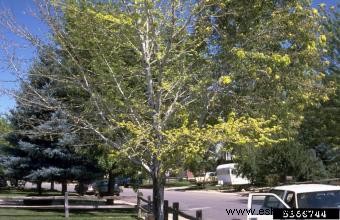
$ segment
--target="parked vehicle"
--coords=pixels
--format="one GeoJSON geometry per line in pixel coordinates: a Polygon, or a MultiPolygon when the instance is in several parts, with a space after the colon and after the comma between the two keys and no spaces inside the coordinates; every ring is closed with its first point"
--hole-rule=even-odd
{"type": "Polygon", "coordinates": [[[266,210],[270,210],[276,208],[340,208],[340,186],[329,185],[321,184],[301,184],[297,185],[291,185],[279,186],[274,188],[268,193],[257,193],[249,194],[248,201],[248,209],[254,210],[254,214],[246,216],[248,220],[254,219],[261,220],[273,219],[273,215],[270,211],[266,212],[266,210]],[[262,213],[266,213],[268,215],[260,215],[260,209],[262,213]]]}
{"type": "Polygon", "coordinates": [[[231,164],[224,164],[217,166],[216,170],[217,176],[218,185],[243,185],[250,184],[250,181],[247,179],[238,175],[237,176],[236,170],[235,168],[237,164],[233,163],[229,163],[231,164]]]}
{"type": "Polygon", "coordinates": [[[217,182],[216,173],[214,172],[206,172],[204,176],[196,177],[195,176],[195,181],[197,184],[212,183],[217,182]]]}
{"type": "Polygon", "coordinates": [[[116,177],[115,179],[115,183],[116,183],[120,186],[129,187],[131,184],[131,178],[129,177],[116,177]]]}
{"type": "MultiPolygon", "coordinates": [[[[108,180],[106,179],[102,180],[99,180],[92,184],[94,190],[96,195],[102,196],[106,196],[109,195],[108,192],[108,180]]],[[[122,190],[117,183],[114,183],[113,190],[113,194],[119,196],[122,191],[122,190]]]]}
{"type": "Polygon", "coordinates": [[[95,194],[95,192],[92,184],[84,184],[83,192],[81,192],[80,186],[81,185],[77,184],[75,186],[75,191],[79,194],[86,194],[90,195],[95,194]]]}
{"type": "Polygon", "coordinates": [[[142,185],[142,178],[125,177],[120,176],[115,178],[115,183],[116,183],[120,186],[128,187],[133,186],[131,187],[135,186],[139,186],[142,185]]]}

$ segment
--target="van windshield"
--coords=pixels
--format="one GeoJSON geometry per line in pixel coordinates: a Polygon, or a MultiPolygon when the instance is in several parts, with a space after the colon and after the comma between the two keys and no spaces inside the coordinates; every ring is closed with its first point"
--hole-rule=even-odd
{"type": "Polygon", "coordinates": [[[340,208],[340,190],[335,190],[337,191],[323,191],[319,192],[301,193],[297,194],[297,196],[298,204],[299,208],[340,208]]]}

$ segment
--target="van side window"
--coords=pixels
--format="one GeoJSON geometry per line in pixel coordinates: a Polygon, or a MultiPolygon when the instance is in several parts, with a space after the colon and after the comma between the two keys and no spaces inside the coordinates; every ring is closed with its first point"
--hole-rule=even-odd
{"type": "Polygon", "coordinates": [[[296,208],[295,199],[295,193],[293,192],[287,192],[287,193],[284,200],[286,203],[288,205],[292,208],[296,208]]]}
{"type": "Polygon", "coordinates": [[[250,208],[255,212],[252,214],[258,215],[260,214],[260,210],[265,210],[266,213],[271,212],[272,208],[281,208],[279,209],[285,208],[285,206],[276,196],[269,194],[271,195],[257,195],[255,194],[251,196],[251,206],[250,208]]]}
{"type": "Polygon", "coordinates": [[[222,169],[218,169],[216,173],[218,174],[216,175],[226,175],[228,170],[229,169],[223,168],[222,169]]]}
{"type": "Polygon", "coordinates": [[[284,193],[284,191],[282,190],[276,190],[274,189],[269,192],[275,194],[276,194],[276,195],[282,199],[283,199],[284,193]]]}

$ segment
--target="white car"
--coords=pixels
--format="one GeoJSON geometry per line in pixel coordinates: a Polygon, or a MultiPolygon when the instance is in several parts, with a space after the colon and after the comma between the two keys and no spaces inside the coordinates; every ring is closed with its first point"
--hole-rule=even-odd
{"type": "Polygon", "coordinates": [[[274,188],[268,193],[257,193],[249,194],[248,201],[248,210],[249,210],[247,218],[249,220],[266,220],[273,219],[273,215],[271,212],[272,209],[277,208],[340,208],[340,186],[329,185],[319,184],[300,184],[296,185],[291,185],[279,186],[274,188]]]}

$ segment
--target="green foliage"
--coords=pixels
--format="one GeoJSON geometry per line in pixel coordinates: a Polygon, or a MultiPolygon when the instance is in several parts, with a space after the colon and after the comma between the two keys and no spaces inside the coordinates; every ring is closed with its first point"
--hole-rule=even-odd
{"type": "Polygon", "coordinates": [[[339,165],[340,157],[340,139],[339,135],[340,131],[340,88],[339,53],[339,39],[340,35],[339,28],[339,13],[338,9],[328,9],[323,5],[320,10],[321,21],[326,31],[326,35],[321,35],[320,40],[326,44],[325,50],[326,54],[324,59],[329,63],[325,80],[329,84],[334,86],[334,91],[329,97],[317,106],[306,109],[304,117],[304,120],[299,133],[299,137],[302,143],[314,151],[316,155],[325,165],[330,176],[333,177],[339,177],[340,175],[339,165]]]}
{"type": "Polygon", "coordinates": [[[4,118],[0,117],[0,147],[1,147],[8,144],[5,139],[4,137],[11,131],[11,127],[9,122],[4,118]]]}
{"type": "Polygon", "coordinates": [[[286,182],[286,176],[293,176],[294,181],[302,181],[325,178],[329,176],[321,160],[315,157],[313,151],[309,151],[302,145],[296,142],[285,142],[285,143],[274,145],[273,147],[261,148],[256,149],[251,146],[246,146],[236,151],[237,155],[242,155],[234,160],[239,164],[239,170],[241,170],[241,174],[246,175],[254,184],[263,185],[272,185],[274,186],[280,183],[286,182]]]}
{"type": "MultiPolygon", "coordinates": [[[[4,156],[5,152],[4,148],[6,148],[10,145],[9,144],[6,140],[5,136],[9,134],[7,133],[11,132],[11,126],[7,119],[2,117],[0,117],[0,151],[1,157],[4,156]]],[[[1,165],[0,170],[0,174],[3,174],[3,168],[1,165]]]]}
{"type": "MultiPolygon", "coordinates": [[[[320,103],[328,100],[334,90],[334,84],[328,83],[326,79],[328,65],[324,58],[327,54],[327,45],[328,34],[322,21],[323,17],[317,9],[313,9],[308,1],[234,1],[226,1],[220,6],[221,16],[217,23],[218,37],[215,43],[220,46],[218,67],[215,67],[222,73],[220,79],[228,76],[228,83],[220,83],[221,88],[217,100],[220,104],[214,105],[220,110],[228,112],[232,109],[241,117],[244,115],[251,118],[260,118],[265,121],[274,116],[276,120],[272,126],[280,127],[280,132],[268,130],[269,138],[263,133],[261,138],[252,136],[249,140],[257,140],[257,143],[240,144],[236,142],[232,149],[236,155],[236,161],[241,164],[239,171],[257,183],[284,181],[284,175],[291,175],[298,180],[302,180],[323,177],[328,175],[320,157],[314,157],[307,146],[298,139],[301,124],[304,123],[305,110],[320,103]],[[222,105],[228,100],[229,109],[222,105]],[[302,170],[300,174],[297,170],[302,170]]],[[[257,127],[250,126],[248,131],[250,135],[257,127]]]]}
{"type": "Polygon", "coordinates": [[[274,113],[279,118],[291,122],[291,126],[298,127],[301,114],[306,106],[317,104],[320,99],[327,99],[327,91],[320,84],[324,78],[325,66],[321,59],[324,53],[325,45],[324,41],[325,37],[324,32],[319,22],[319,15],[308,4],[295,1],[281,3],[273,1],[228,1],[225,8],[225,16],[219,21],[219,27],[222,33],[221,41],[222,49],[221,58],[227,61],[226,72],[234,81],[229,87],[234,87],[235,108],[239,111],[253,115],[270,115],[274,113]]]}

